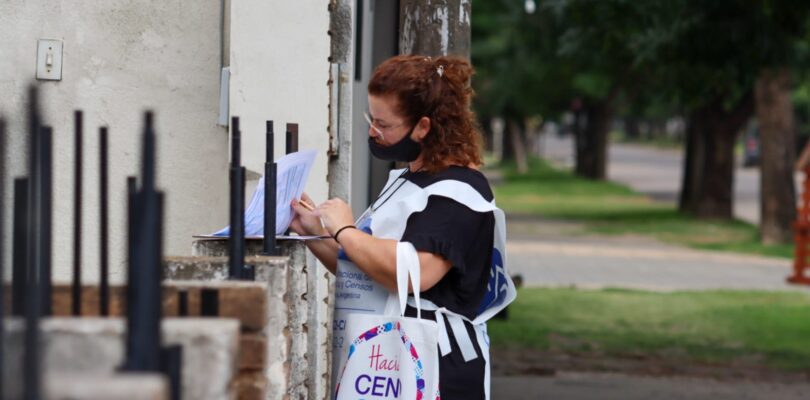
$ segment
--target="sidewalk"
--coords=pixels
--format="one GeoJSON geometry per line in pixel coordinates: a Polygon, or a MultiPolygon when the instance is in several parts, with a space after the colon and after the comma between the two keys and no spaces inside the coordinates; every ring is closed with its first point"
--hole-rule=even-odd
{"type": "Polygon", "coordinates": [[[734,290],[777,290],[810,291],[806,286],[788,285],[785,280],[792,270],[792,260],[730,253],[703,251],[668,245],[646,237],[634,236],[600,236],[576,234],[578,225],[574,223],[512,216],[507,216],[508,233],[507,257],[510,274],[522,274],[524,286],[597,288],[616,287],[661,291],[727,289],[734,290]]]}
{"type": "Polygon", "coordinates": [[[792,260],[739,254],[696,250],[664,244],[646,237],[628,236],[615,237],[584,235],[566,235],[566,231],[575,230],[575,224],[571,223],[507,216],[508,229],[507,258],[510,274],[521,274],[525,286],[598,288],[617,287],[659,291],[726,289],[737,290],[776,290],[809,291],[808,287],[787,284],[785,280],[792,270],[792,260]]]}
{"type": "Polygon", "coordinates": [[[563,372],[551,377],[522,376],[494,377],[492,381],[492,399],[499,400],[558,399],[573,400],[681,400],[752,400],[756,399],[783,400],[804,400],[810,396],[810,383],[775,383],[739,381],[718,381],[709,379],[670,377],[647,377],[608,373],[563,372]]]}

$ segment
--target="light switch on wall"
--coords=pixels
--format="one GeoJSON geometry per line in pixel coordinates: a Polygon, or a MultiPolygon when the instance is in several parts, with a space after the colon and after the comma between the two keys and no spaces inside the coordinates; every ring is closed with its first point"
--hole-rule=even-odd
{"type": "Polygon", "coordinates": [[[42,80],[62,80],[62,57],[63,41],[55,39],[39,39],[37,49],[37,59],[36,78],[42,80]]]}

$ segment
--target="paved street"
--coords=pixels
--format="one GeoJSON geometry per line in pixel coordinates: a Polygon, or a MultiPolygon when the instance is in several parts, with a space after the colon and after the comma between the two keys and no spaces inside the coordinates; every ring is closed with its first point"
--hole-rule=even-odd
{"type": "Polygon", "coordinates": [[[740,381],[719,381],[708,379],[673,377],[652,377],[607,373],[562,372],[550,377],[527,377],[521,376],[492,378],[492,399],[497,400],[543,400],[548,399],[561,400],[694,400],[804,400],[810,398],[810,383],[793,383],[789,384],[740,381]]]}

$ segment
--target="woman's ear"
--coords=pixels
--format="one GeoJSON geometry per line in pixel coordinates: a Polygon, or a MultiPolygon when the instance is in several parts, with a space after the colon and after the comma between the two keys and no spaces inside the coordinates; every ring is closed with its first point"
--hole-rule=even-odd
{"type": "Polygon", "coordinates": [[[414,135],[413,139],[417,142],[422,142],[430,130],[431,126],[431,120],[427,117],[422,117],[417,123],[414,131],[414,135]]]}

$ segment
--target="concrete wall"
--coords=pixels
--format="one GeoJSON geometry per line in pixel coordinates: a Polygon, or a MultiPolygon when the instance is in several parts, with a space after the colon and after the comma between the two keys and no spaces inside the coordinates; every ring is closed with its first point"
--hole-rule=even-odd
{"type": "MultiPolygon", "coordinates": [[[[189,1],[119,0],[92,2],[73,0],[0,0],[0,112],[11,118],[11,175],[24,174],[26,87],[35,77],[36,47],[38,37],[64,39],[63,80],[40,82],[45,121],[55,127],[54,179],[54,279],[68,280],[72,257],[73,139],[73,109],[85,109],[84,241],[85,279],[95,281],[97,274],[98,235],[97,126],[110,126],[110,224],[111,280],[123,281],[126,176],[135,174],[139,166],[141,111],[147,108],[156,110],[158,146],[158,184],[166,190],[165,249],[166,254],[190,254],[191,234],[219,229],[227,220],[227,131],[216,124],[218,114],[220,67],[220,0],[189,1]]],[[[3,235],[10,249],[10,217],[3,235]]]]}
{"type": "MultiPolygon", "coordinates": [[[[258,178],[263,172],[265,156],[265,120],[273,120],[275,125],[275,157],[283,156],[285,148],[285,127],[287,123],[299,123],[299,149],[317,149],[317,156],[305,190],[317,203],[327,200],[329,191],[327,179],[329,142],[330,52],[330,38],[327,34],[330,26],[329,0],[305,1],[271,0],[267,1],[232,1],[230,5],[230,113],[240,117],[243,147],[243,163],[249,171],[247,193],[252,193],[258,178]]],[[[327,294],[328,272],[319,265],[299,260],[297,266],[309,265],[307,280],[303,283],[309,286],[309,295],[313,310],[308,319],[309,329],[307,336],[309,343],[292,343],[285,359],[270,359],[270,377],[269,398],[281,398],[273,395],[285,387],[278,382],[285,382],[293,399],[304,393],[299,387],[307,386],[309,398],[326,398],[329,391],[327,374],[329,364],[327,342],[331,327],[326,308],[332,305],[320,297],[315,301],[316,292],[327,294]],[[306,352],[309,358],[306,364],[298,361],[300,351],[306,352]],[[272,377],[289,373],[289,382],[272,377]],[[282,362],[291,363],[284,372],[277,369],[282,362]],[[309,370],[298,370],[305,364],[309,370]]],[[[300,325],[291,318],[286,328],[288,338],[300,325]]],[[[268,340],[283,343],[282,338],[268,333],[268,340]]]]}
{"type": "MultiPolygon", "coordinates": [[[[268,1],[232,1],[230,8],[230,113],[239,117],[242,132],[243,162],[247,169],[257,174],[248,173],[248,180],[255,180],[263,173],[265,156],[265,120],[273,120],[275,124],[275,153],[277,158],[284,154],[284,130],[287,122],[299,123],[299,149],[317,149],[318,154],[305,191],[318,203],[327,199],[327,156],[329,136],[329,92],[328,83],[330,71],[329,56],[330,49],[328,0],[306,1],[273,0],[268,1]]],[[[257,182],[248,185],[247,193],[251,193],[257,182]]]]}
{"type": "MultiPolygon", "coordinates": [[[[310,287],[311,275],[318,267],[307,263],[306,248],[300,241],[281,241],[282,257],[253,256],[261,250],[259,241],[248,241],[246,264],[255,266],[256,281],[266,284],[267,306],[267,324],[263,331],[267,339],[267,386],[266,399],[289,399],[326,398],[329,379],[327,366],[322,359],[324,355],[319,353],[326,344],[318,342],[317,332],[326,321],[311,322],[309,308],[325,303],[323,297],[314,297],[310,287]]],[[[184,280],[219,281],[227,278],[227,242],[223,240],[205,240],[195,243],[194,252],[195,257],[173,257],[166,260],[164,273],[167,280],[184,280]]]]}
{"type": "MultiPolygon", "coordinates": [[[[70,276],[72,255],[73,197],[73,109],[85,109],[84,241],[85,281],[97,280],[98,231],[97,126],[110,125],[111,144],[110,195],[110,241],[112,282],[124,280],[125,177],[139,172],[141,110],[156,109],[158,140],[158,184],[166,191],[165,230],[165,255],[189,255],[192,234],[213,232],[227,224],[227,166],[229,154],[227,129],[216,125],[219,115],[220,70],[223,57],[231,69],[230,113],[242,117],[244,163],[249,170],[246,194],[250,197],[264,166],[264,120],[276,121],[276,157],[284,154],[284,124],[298,122],[300,149],[317,148],[318,154],[306,191],[318,202],[327,198],[329,39],[328,0],[302,2],[257,0],[225,2],[226,26],[221,30],[223,0],[188,1],[124,0],[85,2],[74,0],[0,0],[0,114],[10,115],[11,143],[10,177],[25,174],[25,87],[34,80],[37,38],[64,39],[63,81],[40,81],[45,121],[55,127],[54,190],[54,279],[65,282],[70,276]]],[[[8,217],[3,236],[10,250],[11,223],[8,217]]],[[[7,190],[6,205],[11,205],[11,190],[7,190]]]]}
{"type": "MultiPolygon", "coordinates": [[[[164,345],[182,345],[181,388],[183,400],[223,400],[233,398],[231,383],[234,376],[239,344],[239,321],[231,319],[191,318],[167,318],[162,321],[162,338],[164,345]]],[[[68,373],[112,373],[118,370],[126,357],[126,320],[118,318],[86,318],[47,318],[42,320],[40,326],[40,347],[44,377],[68,373]]],[[[9,319],[6,328],[5,354],[8,365],[22,366],[25,332],[23,319],[9,319]]],[[[3,372],[8,386],[5,390],[8,398],[18,398],[23,385],[22,368],[6,368],[3,372]]]]}

